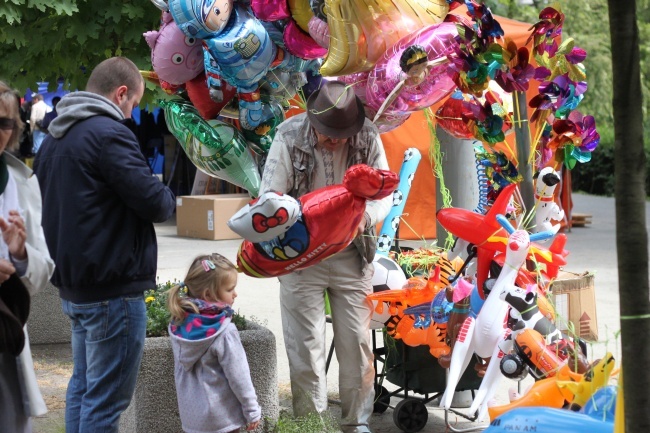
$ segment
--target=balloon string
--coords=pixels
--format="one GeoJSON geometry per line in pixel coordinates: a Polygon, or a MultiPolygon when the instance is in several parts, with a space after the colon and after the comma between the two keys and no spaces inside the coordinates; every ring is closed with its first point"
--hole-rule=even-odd
{"type": "MultiPolygon", "coordinates": [[[[341,99],[342,98],[343,98],[346,93],[347,92],[342,92],[332,106],[328,107],[321,111],[316,110],[312,109],[309,111],[313,114],[317,115],[322,114],[330,110],[335,108],[341,99]]],[[[352,87],[352,85],[346,85],[346,90],[352,87]]]]}
{"type": "Polygon", "coordinates": [[[635,320],[646,319],[650,318],[650,314],[645,314],[641,315],[637,315],[631,316],[626,315],[624,316],[620,316],[620,319],[623,320],[635,320]]]}
{"type": "Polygon", "coordinates": [[[532,165],[533,157],[539,152],[540,152],[537,148],[545,127],[547,123],[548,122],[544,121],[541,126],[536,132],[534,141],[532,142],[531,149],[531,154],[528,163],[532,165]]]}
{"type": "MultiPolygon", "coordinates": [[[[402,214],[400,217],[400,224],[405,224],[408,229],[410,229],[412,233],[413,233],[420,239],[424,242],[426,242],[426,240],[424,236],[417,233],[417,231],[402,217],[407,216],[409,215],[407,214],[402,214]]],[[[401,240],[405,240],[403,239],[398,239],[401,240]]]]}
{"type": "Polygon", "coordinates": [[[449,120],[463,120],[462,118],[458,117],[450,117],[440,116],[436,114],[436,116],[434,116],[438,119],[449,120]]]}

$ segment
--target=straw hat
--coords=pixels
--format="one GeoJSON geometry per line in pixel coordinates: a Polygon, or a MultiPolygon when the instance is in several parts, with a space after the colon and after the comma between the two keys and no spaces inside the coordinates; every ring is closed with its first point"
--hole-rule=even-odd
{"type": "Polygon", "coordinates": [[[365,112],[362,102],[354,93],[351,87],[341,81],[323,81],[322,87],[311,94],[307,102],[307,115],[312,125],[319,133],[332,138],[348,138],[354,136],[362,129],[365,119],[365,112]]]}

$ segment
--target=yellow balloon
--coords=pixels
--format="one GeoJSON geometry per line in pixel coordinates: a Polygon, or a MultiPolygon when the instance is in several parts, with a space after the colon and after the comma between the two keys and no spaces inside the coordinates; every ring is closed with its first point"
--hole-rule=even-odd
{"type": "Polygon", "coordinates": [[[625,433],[625,425],[624,402],[623,375],[623,371],[621,366],[621,369],[618,380],[618,388],[617,392],[615,412],[614,423],[614,433],[625,433]]]}
{"type": "Polygon", "coordinates": [[[311,9],[310,5],[309,0],[288,0],[289,9],[290,9],[292,17],[301,29],[307,33],[309,33],[308,23],[314,15],[313,11],[311,9]]]}
{"type": "Polygon", "coordinates": [[[369,70],[373,67],[384,52],[399,40],[423,27],[441,22],[450,8],[445,0],[325,0],[325,6],[330,33],[330,44],[327,56],[320,70],[322,76],[331,76],[346,75],[369,70]]]}
{"type": "Polygon", "coordinates": [[[342,0],[325,0],[325,8],[327,12],[327,20],[330,32],[330,39],[327,56],[320,70],[321,76],[336,76],[344,68],[350,55],[350,47],[348,43],[348,32],[345,25],[354,25],[344,21],[342,9],[342,0]]]}

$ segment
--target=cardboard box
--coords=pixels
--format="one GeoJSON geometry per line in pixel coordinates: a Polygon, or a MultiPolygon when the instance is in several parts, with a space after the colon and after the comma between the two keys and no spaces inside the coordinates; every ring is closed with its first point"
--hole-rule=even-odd
{"type": "Polygon", "coordinates": [[[218,194],[216,195],[184,196],[177,197],[176,217],[177,227],[177,236],[214,240],[237,239],[241,237],[230,230],[227,225],[227,221],[240,209],[252,199],[246,194],[218,194]]]}
{"type": "Polygon", "coordinates": [[[598,341],[598,332],[594,280],[594,274],[587,272],[579,274],[561,271],[551,287],[552,293],[551,297],[557,313],[556,322],[556,327],[569,335],[574,334],[587,341],[598,341]]]}

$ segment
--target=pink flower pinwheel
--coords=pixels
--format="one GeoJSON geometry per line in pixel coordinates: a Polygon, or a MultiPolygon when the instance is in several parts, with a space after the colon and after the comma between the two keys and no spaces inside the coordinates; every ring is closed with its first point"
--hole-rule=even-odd
{"type": "Polygon", "coordinates": [[[596,130],[595,121],[592,115],[585,116],[578,111],[572,111],[567,119],[558,119],[553,124],[553,137],[548,144],[549,148],[553,149],[557,159],[559,156],[556,151],[560,149],[564,149],[564,162],[570,169],[574,167],[576,162],[588,162],[591,158],[591,153],[599,144],[600,136],[596,130]]]}
{"type": "Polygon", "coordinates": [[[534,44],[536,54],[541,55],[546,52],[552,57],[557,49],[557,42],[553,39],[561,35],[564,18],[564,14],[559,10],[552,7],[547,7],[540,12],[539,16],[540,20],[531,27],[532,33],[526,44],[533,38],[534,44]]]}
{"type": "Polygon", "coordinates": [[[529,51],[525,46],[518,49],[514,42],[509,42],[507,46],[507,51],[511,56],[507,70],[500,69],[496,71],[494,79],[503,90],[510,93],[516,91],[525,92],[529,86],[529,81],[535,76],[535,68],[528,63],[529,51]]]}

